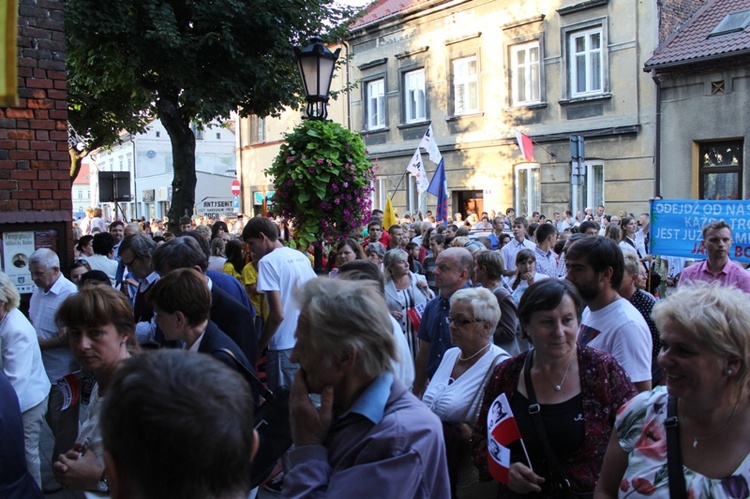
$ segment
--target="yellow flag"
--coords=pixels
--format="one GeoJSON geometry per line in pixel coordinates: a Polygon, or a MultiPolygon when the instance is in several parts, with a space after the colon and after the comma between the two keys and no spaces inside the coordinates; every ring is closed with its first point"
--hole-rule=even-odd
{"type": "Polygon", "coordinates": [[[17,0],[0,0],[0,106],[9,106],[17,104],[17,61],[16,57],[17,13],[18,9],[17,0]]]}
{"type": "Polygon", "coordinates": [[[399,223],[396,219],[390,196],[387,196],[386,206],[384,212],[383,220],[382,225],[383,228],[386,232],[392,225],[399,223]]]}

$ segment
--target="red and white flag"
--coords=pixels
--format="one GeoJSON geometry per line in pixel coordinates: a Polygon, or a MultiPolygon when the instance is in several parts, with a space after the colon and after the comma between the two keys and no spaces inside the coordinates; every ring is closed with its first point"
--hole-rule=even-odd
{"type": "Polygon", "coordinates": [[[507,484],[509,480],[509,470],[511,463],[509,445],[522,438],[515,419],[512,413],[509,402],[505,394],[501,393],[493,402],[487,416],[487,428],[488,434],[487,438],[488,450],[488,468],[491,475],[498,482],[507,484]]]}
{"type": "Polygon", "coordinates": [[[77,402],[80,396],[80,387],[75,373],[72,373],[56,380],[55,382],[63,394],[63,404],[60,410],[65,410],[69,407],[77,402]]]}
{"type": "Polygon", "coordinates": [[[521,150],[522,154],[527,162],[533,161],[533,143],[530,137],[517,130],[515,130],[518,145],[521,150]]]}

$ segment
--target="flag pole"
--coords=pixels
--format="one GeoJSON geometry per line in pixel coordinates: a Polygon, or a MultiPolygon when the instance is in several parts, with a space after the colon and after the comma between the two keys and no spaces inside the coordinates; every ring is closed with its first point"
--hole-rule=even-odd
{"type": "Polygon", "coordinates": [[[529,466],[529,469],[533,472],[534,472],[532,464],[529,456],[524,442],[522,438],[521,437],[520,442],[529,466]]]}
{"type": "Polygon", "coordinates": [[[391,199],[393,199],[393,195],[397,192],[403,180],[407,173],[406,169],[402,174],[396,186],[391,195],[391,199]]]}

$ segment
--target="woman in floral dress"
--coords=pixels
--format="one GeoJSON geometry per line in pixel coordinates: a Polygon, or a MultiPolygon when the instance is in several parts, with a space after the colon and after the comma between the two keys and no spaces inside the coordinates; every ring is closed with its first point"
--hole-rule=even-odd
{"type": "Polygon", "coordinates": [[[640,394],[619,411],[596,491],[596,498],[670,497],[668,469],[667,436],[664,422],[667,417],[668,397],[675,397],[680,447],[687,498],[750,498],[750,404],[748,400],[748,363],[750,359],[750,312],[747,295],[730,287],[695,283],[680,288],[668,298],[654,306],[653,317],[661,333],[662,349],[658,359],[666,380],[666,385],[640,394]]]}

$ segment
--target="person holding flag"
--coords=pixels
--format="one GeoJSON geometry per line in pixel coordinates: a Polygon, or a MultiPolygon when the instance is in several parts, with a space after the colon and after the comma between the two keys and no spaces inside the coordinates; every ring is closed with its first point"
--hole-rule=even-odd
{"type": "Polygon", "coordinates": [[[523,332],[534,345],[534,349],[520,354],[499,365],[487,383],[480,412],[472,436],[474,461],[484,479],[492,478],[501,482],[499,497],[522,497],[556,498],[569,497],[571,492],[589,496],[594,490],[617,410],[637,393],[626,373],[613,357],[608,354],[577,344],[578,327],[583,307],[583,303],[574,285],[566,280],[547,279],[535,283],[526,290],[519,304],[518,313],[523,332]]]}

